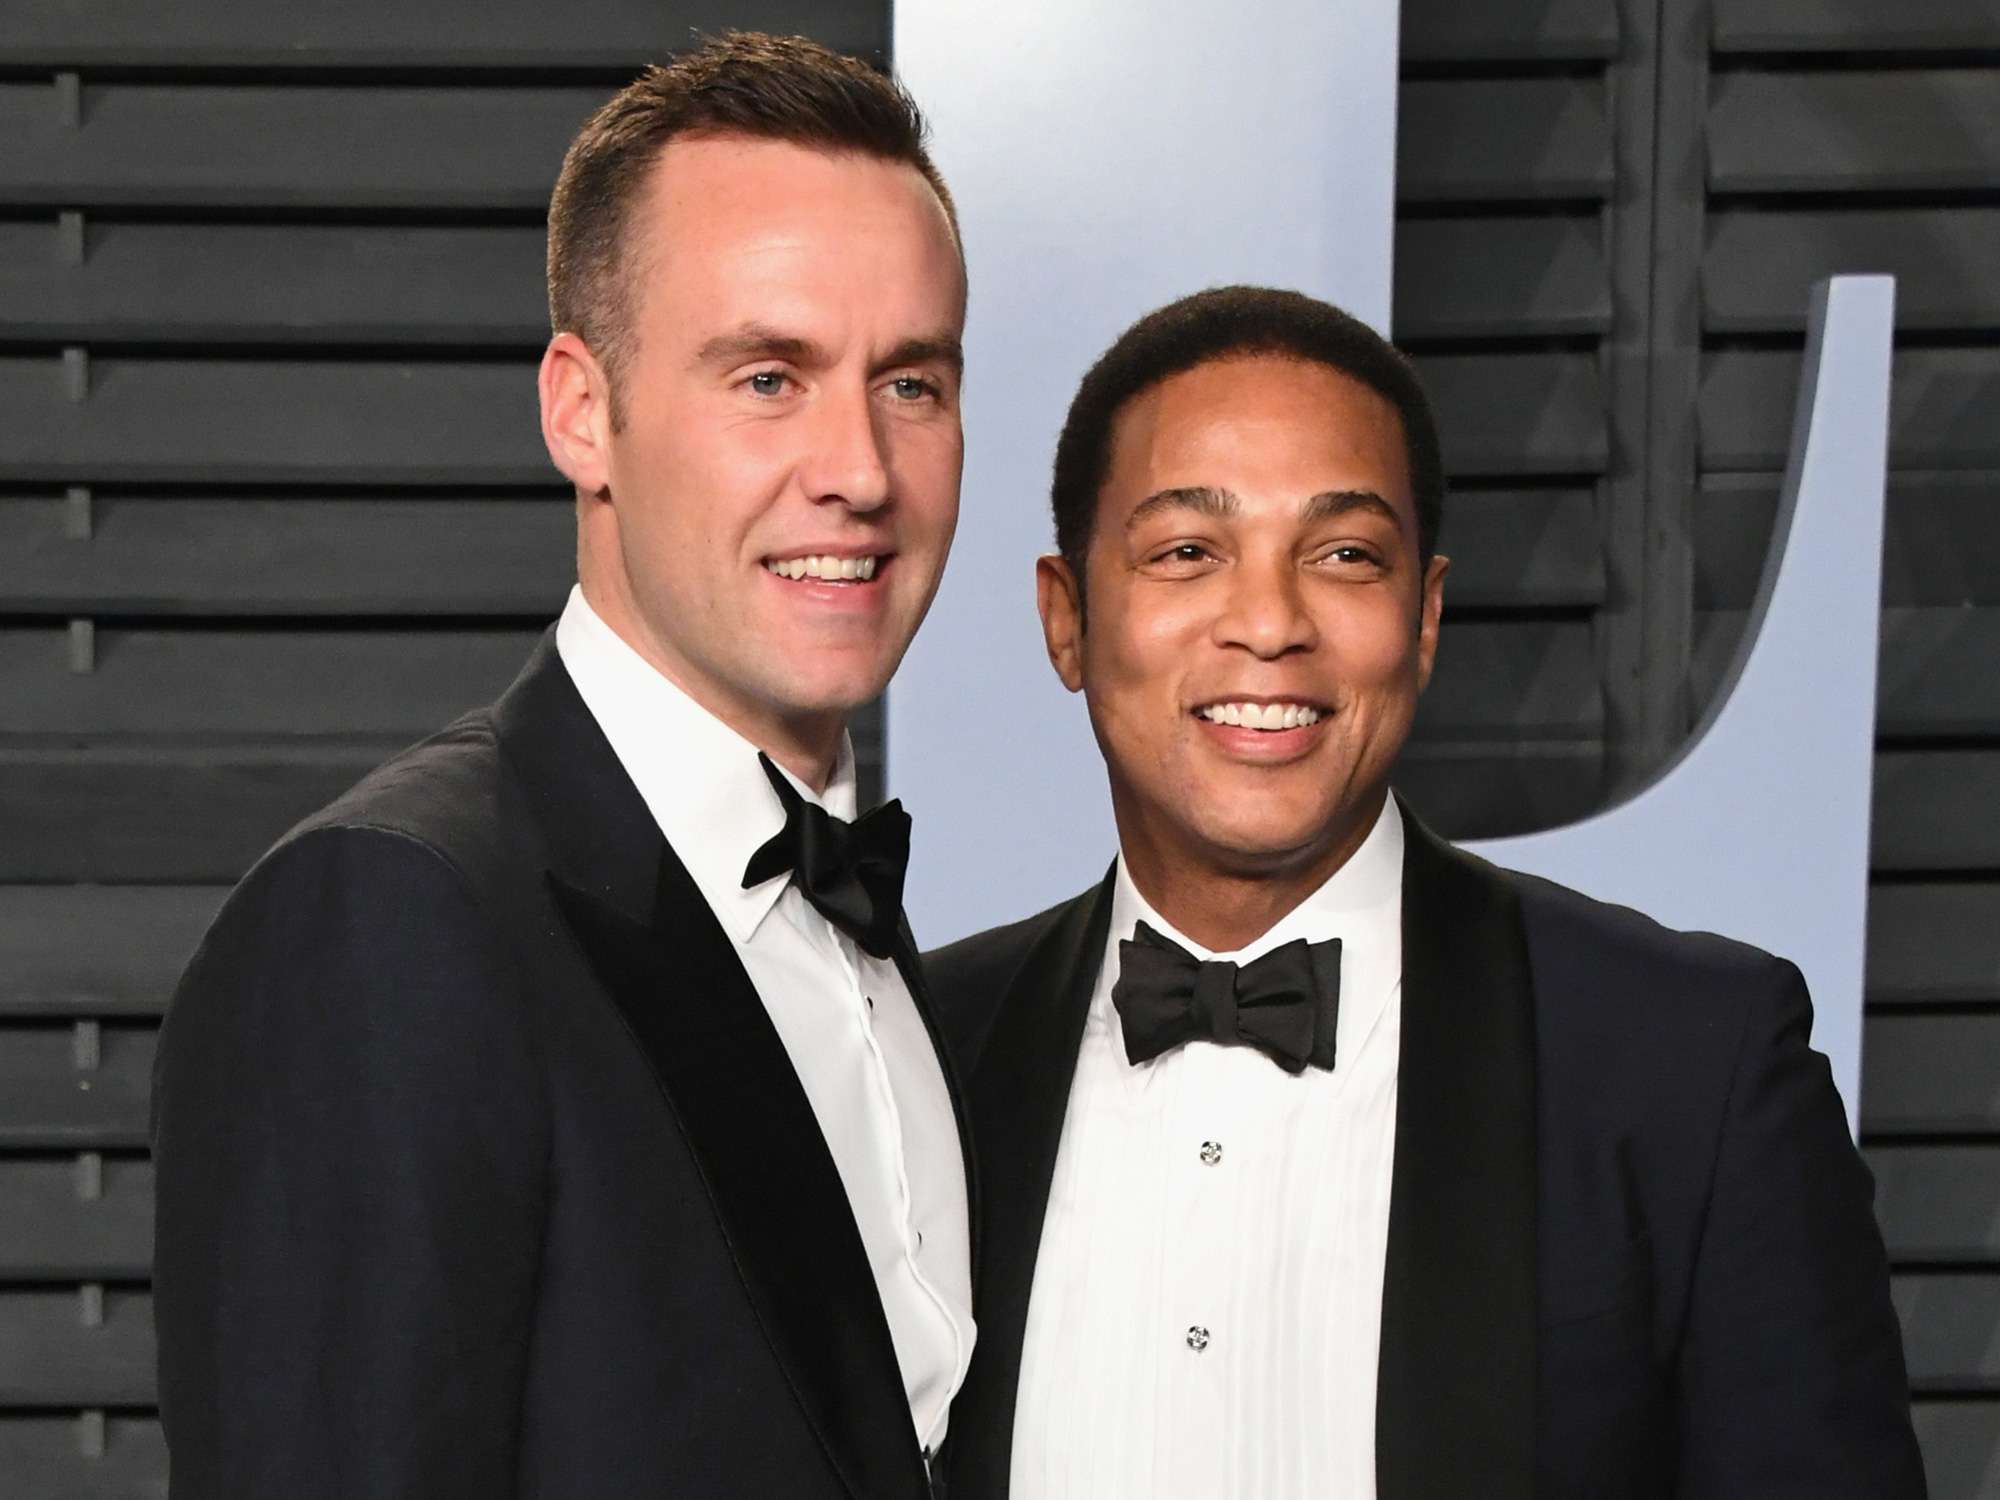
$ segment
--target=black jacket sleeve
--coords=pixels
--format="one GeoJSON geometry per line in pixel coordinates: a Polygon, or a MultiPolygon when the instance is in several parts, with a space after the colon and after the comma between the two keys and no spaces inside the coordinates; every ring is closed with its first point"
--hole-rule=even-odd
{"type": "Polygon", "coordinates": [[[154,1141],[157,1165],[156,1307],[162,1411],[170,1448],[173,1494],[207,1500],[489,1499],[511,1493],[540,1231],[548,1130],[543,1085],[515,976],[460,873],[429,845],[385,829],[327,828],[292,839],[265,860],[231,899],[182,980],[165,1025],[155,1076],[154,1141]]]}
{"type": "Polygon", "coordinates": [[[1872,1211],[1872,1178],[1851,1142],[1826,1060],[1809,1046],[1812,1007],[1796,967],[1773,960],[1768,984],[1754,999],[1742,1038],[1695,1263],[1679,1372],[1681,1431],[1679,1493],[1689,1500],[1904,1500],[1925,1495],[1925,1483],[1910,1421],[1908,1388],[1898,1321],[1889,1298],[1885,1251],[1872,1211]]]}

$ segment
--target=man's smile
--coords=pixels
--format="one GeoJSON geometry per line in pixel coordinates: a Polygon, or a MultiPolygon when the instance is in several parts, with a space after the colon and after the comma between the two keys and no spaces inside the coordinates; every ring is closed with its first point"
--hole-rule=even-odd
{"type": "Polygon", "coordinates": [[[837,584],[864,584],[873,580],[894,554],[884,553],[847,553],[819,552],[765,558],[763,565],[767,571],[778,577],[795,581],[807,580],[837,584]]]}

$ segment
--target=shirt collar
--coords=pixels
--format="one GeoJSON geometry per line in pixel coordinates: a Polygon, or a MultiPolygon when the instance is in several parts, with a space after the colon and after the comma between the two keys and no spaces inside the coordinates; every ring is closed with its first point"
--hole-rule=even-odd
{"type": "MultiPolygon", "coordinates": [[[[790,877],[775,877],[747,890],[740,883],[752,854],[785,827],[784,809],[757,760],[758,747],[721,721],[648,663],[598,615],[575,586],[555,631],[558,652],[578,691],[667,840],[734,943],[746,944],[778,902],[790,877]]],[[[852,820],[858,795],[851,740],[843,734],[834,773],[823,796],[780,768],[803,798],[840,818],[852,820]]]]}
{"type": "Polygon", "coordinates": [[[1244,964],[1297,938],[1317,943],[1337,936],[1348,942],[1374,925],[1384,909],[1400,910],[1404,833],[1397,802],[1391,792],[1367,837],[1343,865],[1267,931],[1237,951],[1215,952],[1193,941],[1159,915],[1134,884],[1122,855],[1118,859],[1110,929],[1114,942],[1131,936],[1135,922],[1141,920],[1203,960],[1221,958],[1244,964]]]}
{"type": "MultiPolygon", "coordinates": [[[[1120,971],[1120,942],[1132,937],[1135,923],[1141,920],[1200,959],[1224,959],[1243,964],[1296,939],[1316,943],[1338,938],[1341,942],[1341,994],[1336,1043],[1337,1059],[1353,1059],[1370,1039],[1400,988],[1404,827],[1396,799],[1391,793],[1368,836],[1344,865],[1265,933],[1235,952],[1217,953],[1197,944],[1160,916],[1132,882],[1121,853],[1117,866],[1107,947],[1087,1024],[1104,1035],[1116,1038],[1121,1033],[1111,993],[1120,971]]],[[[1160,1058],[1126,1071],[1132,1086],[1143,1087],[1160,1058]]],[[[1335,1077],[1345,1079],[1348,1071],[1337,1061],[1335,1077]]]]}

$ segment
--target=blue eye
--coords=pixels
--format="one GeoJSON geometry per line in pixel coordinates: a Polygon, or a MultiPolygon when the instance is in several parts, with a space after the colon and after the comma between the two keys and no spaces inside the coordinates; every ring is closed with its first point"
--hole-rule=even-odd
{"type": "Polygon", "coordinates": [[[912,401],[933,397],[939,394],[937,387],[929,381],[913,376],[902,376],[893,381],[893,388],[898,397],[905,400],[912,401]]]}
{"type": "Polygon", "coordinates": [[[759,371],[747,377],[747,383],[756,394],[767,396],[774,396],[782,393],[786,377],[781,371],[759,371]]]}

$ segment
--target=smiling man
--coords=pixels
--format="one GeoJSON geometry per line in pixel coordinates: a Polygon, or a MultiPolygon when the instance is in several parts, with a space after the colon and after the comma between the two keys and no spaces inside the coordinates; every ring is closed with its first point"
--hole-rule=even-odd
{"type": "Polygon", "coordinates": [[[1714,936],[1684,934],[1454,852],[1398,804],[1389,782],[1437,651],[1447,561],[1435,551],[1444,487],[1433,415],[1415,373],[1381,338],[1337,310],[1293,293],[1231,287],[1184,299],[1130,328],[1084,379],[1057,447],[1053,495],[1059,553],[1037,564],[1041,615],[1052,666],[1084,698],[1109,775],[1119,855],[1102,885],[1045,913],[933,954],[930,971],[967,1073],[988,1230],[979,1293],[980,1351],[954,1413],[953,1494],[960,1499],[1581,1500],[1585,1497],[1901,1497],[1922,1495],[1898,1333],[1869,1195],[1793,966],[1714,936]]]}
{"type": "Polygon", "coordinates": [[[734,35],[646,73],[585,124],[564,164],[549,215],[550,340],[539,371],[543,437],[576,494],[579,582],[560,620],[503,698],[401,755],[281,841],[235,891],[187,972],[166,1022],[156,1086],[160,1388],[175,1494],[212,1500],[665,1496],[921,1497],[972,1349],[969,1183],[963,1136],[900,906],[909,821],[893,804],[859,821],[847,715],[882,691],[932,599],[955,524],[962,452],[958,396],[965,284],[952,209],[909,98],[866,66],[798,40],[734,35]]]}

